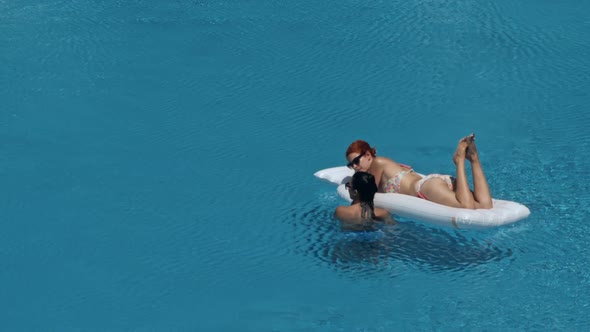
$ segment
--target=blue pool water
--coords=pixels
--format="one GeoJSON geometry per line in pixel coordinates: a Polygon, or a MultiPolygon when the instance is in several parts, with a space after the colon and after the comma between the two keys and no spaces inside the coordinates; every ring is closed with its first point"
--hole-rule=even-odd
{"type": "Polygon", "coordinates": [[[34,1],[0,1],[1,76],[0,167],[2,230],[0,234],[0,330],[27,331],[366,331],[549,330],[582,331],[590,328],[590,185],[585,174],[590,165],[590,38],[589,2],[572,0],[474,1],[218,1],[176,0],[34,1]],[[458,138],[475,131],[481,156],[494,197],[521,202],[530,208],[532,216],[513,225],[482,231],[452,230],[409,219],[371,234],[342,234],[331,214],[340,201],[333,186],[312,177],[316,170],[345,164],[344,152],[349,143],[361,137],[377,147],[378,153],[412,165],[421,173],[453,172],[451,156],[458,138]]]}

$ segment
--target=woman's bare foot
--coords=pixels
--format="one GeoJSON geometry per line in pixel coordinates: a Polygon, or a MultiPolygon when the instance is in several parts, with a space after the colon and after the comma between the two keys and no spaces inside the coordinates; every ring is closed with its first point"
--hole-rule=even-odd
{"type": "Polygon", "coordinates": [[[473,143],[475,140],[475,135],[476,134],[472,133],[471,134],[463,138],[463,140],[464,140],[469,144],[473,143]]]}
{"type": "Polygon", "coordinates": [[[456,150],[453,156],[453,161],[455,165],[456,165],[461,162],[465,162],[464,161],[466,157],[466,151],[469,145],[468,138],[469,136],[462,138],[459,142],[456,150]]]}
{"type": "Polygon", "coordinates": [[[467,149],[466,150],[466,159],[470,161],[471,163],[479,161],[479,158],[477,150],[475,143],[475,136],[473,133],[467,137],[468,145],[467,149]]]}

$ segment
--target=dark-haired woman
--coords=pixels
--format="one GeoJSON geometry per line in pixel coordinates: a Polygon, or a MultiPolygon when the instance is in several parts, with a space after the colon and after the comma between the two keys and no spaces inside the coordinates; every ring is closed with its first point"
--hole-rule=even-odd
{"type": "Polygon", "coordinates": [[[366,172],[356,172],[351,179],[346,185],[352,202],[350,206],[339,206],[336,208],[335,215],[341,222],[342,229],[354,231],[368,231],[375,230],[376,225],[379,221],[390,224],[396,223],[391,215],[387,210],[380,208],[375,208],[373,202],[375,193],[378,191],[374,176],[366,172]]]}
{"type": "Polygon", "coordinates": [[[357,172],[361,171],[371,173],[375,178],[381,192],[390,193],[397,193],[415,196],[447,206],[471,209],[491,209],[493,204],[490,192],[479,158],[475,144],[475,136],[472,134],[461,139],[453,156],[453,161],[456,166],[456,178],[449,175],[433,174],[423,176],[417,173],[409,166],[397,163],[389,158],[377,156],[375,148],[370,146],[367,142],[360,140],[353,142],[348,148],[345,155],[349,162],[348,166],[357,172]],[[470,191],[465,168],[466,159],[471,163],[474,190],[470,191]]]}

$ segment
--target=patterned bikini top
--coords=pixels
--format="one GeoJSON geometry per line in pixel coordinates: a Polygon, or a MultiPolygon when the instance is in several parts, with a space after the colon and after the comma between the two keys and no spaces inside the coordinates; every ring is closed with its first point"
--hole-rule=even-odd
{"type": "Polygon", "coordinates": [[[383,192],[388,193],[399,193],[400,189],[401,181],[404,175],[409,173],[414,172],[414,171],[411,166],[410,166],[403,164],[398,164],[402,167],[406,169],[407,170],[401,171],[394,176],[388,179],[386,183],[383,186],[383,192]]]}

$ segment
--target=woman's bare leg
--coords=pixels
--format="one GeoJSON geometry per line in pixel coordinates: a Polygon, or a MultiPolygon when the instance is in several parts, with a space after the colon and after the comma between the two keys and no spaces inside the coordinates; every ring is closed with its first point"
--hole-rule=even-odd
{"type": "Polygon", "coordinates": [[[475,145],[474,136],[469,142],[468,147],[466,150],[466,159],[470,161],[471,165],[474,185],[474,190],[473,195],[476,202],[476,208],[489,209],[493,208],[492,200],[488,184],[484,174],[482,166],[478,156],[477,149],[475,145]]]}
{"type": "Polygon", "coordinates": [[[475,136],[473,134],[460,140],[456,151],[452,158],[456,166],[456,181],[454,185],[455,191],[449,189],[447,183],[441,179],[437,178],[430,179],[423,184],[420,193],[431,201],[448,206],[471,209],[480,208],[491,208],[491,198],[479,160],[473,141],[475,136]],[[471,192],[466,175],[465,164],[467,158],[472,164],[474,180],[478,196],[471,192]],[[469,146],[473,148],[468,150],[469,146]],[[487,188],[487,197],[485,194],[487,188]]]}
{"type": "Polygon", "coordinates": [[[456,151],[453,157],[453,161],[456,166],[456,182],[455,195],[457,200],[463,208],[475,209],[475,202],[474,197],[469,187],[467,178],[465,168],[466,151],[469,144],[469,136],[460,140],[456,151]]]}

